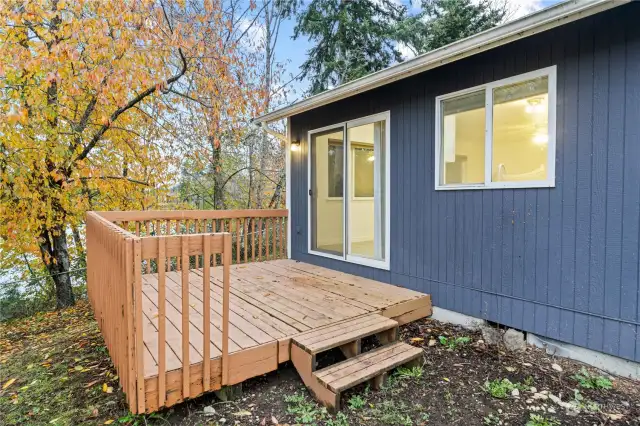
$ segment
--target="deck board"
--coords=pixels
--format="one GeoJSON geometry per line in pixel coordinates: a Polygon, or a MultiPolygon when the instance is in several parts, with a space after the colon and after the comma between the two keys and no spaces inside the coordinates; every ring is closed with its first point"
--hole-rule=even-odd
{"type": "MultiPolygon", "coordinates": [[[[382,313],[387,316],[416,315],[416,305],[421,306],[422,317],[430,312],[430,296],[418,292],[291,260],[273,260],[232,266],[230,273],[229,349],[233,381],[240,381],[276,369],[278,363],[289,359],[289,342],[293,336],[371,313],[382,313]]],[[[180,389],[173,381],[180,380],[182,365],[182,302],[181,271],[166,272],[166,358],[168,387],[180,389]]],[[[142,278],[143,301],[144,375],[157,396],[158,351],[158,274],[145,274],[142,278]]],[[[189,357],[192,386],[202,386],[197,378],[201,371],[204,339],[202,269],[193,269],[189,275],[189,357]]],[[[222,309],[222,267],[212,267],[210,276],[211,322],[209,341],[213,368],[220,368],[222,309]]],[[[154,408],[154,397],[151,391],[146,397],[154,408]]],[[[180,396],[173,395],[166,403],[171,403],[180,396]]]]}

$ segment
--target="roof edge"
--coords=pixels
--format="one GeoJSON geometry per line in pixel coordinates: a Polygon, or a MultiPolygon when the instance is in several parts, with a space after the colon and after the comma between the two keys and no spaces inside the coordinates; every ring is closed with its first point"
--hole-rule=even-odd
{"type": "Polygon", "coordinates": [[[512,42],[613,8],[630,2],[632,0],[570,0],[550,7],[455,42],[347,83],[256,118],[252,121],[259,123],[268,123],[292,116],[333,102],[359,94],[420,73],[512,42]]]}

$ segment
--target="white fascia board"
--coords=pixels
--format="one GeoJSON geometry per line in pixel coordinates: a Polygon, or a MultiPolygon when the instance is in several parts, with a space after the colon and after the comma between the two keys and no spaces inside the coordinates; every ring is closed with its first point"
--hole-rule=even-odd
{"type": "Polygon", "coordinates": [[[253,122],[273,122],[382,86],[420,73],[512,42],[604,11],[630,2],[632,0],[571,0],[550,7],[450,44],[385,69],[355,80],[288,106],[256,118],[253,122]]]}

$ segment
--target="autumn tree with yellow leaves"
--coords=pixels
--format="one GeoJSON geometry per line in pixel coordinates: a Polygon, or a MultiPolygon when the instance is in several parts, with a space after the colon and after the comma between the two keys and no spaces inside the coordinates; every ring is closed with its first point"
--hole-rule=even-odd
{"type": "Polygon", "coordinates": [[[207,139],[217,146],[221,140],[220,134],[248,114],[259,93],[247,80],[251,62],[244,58],[233,39],[234,21],[218,0],[181,1],[163,0],[42,0],[22,1],[0,0],[0,249],[5,259],[27,252],[38,257],[54,281],[57,308],[71,305],[75,302],[69,273],[70,257],[67,240],[69,233],[81,227],[86,210],[141,209],[150,208],[159,200],[177,169],[172,140],[171,115],[188,103],[195,103],[205,110],[209,118],[207,139]],[[206,104],[200,98],[206,93],[206,104]]]}

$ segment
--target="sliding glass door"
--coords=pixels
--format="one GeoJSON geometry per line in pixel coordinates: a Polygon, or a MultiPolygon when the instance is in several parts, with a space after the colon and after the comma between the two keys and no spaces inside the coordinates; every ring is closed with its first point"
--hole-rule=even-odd
{"type": "Polygon", "coordinates": [[[389,113],[384,113],[309,132],[310,154],[309,160],[310,216],[309,220],[310,234],[309,248],[312,253],[376,267],[388,268],[388,208],[388,131],[389,113]]]}
{"type": "Polygon", "coordinates": [[[345,159],[344,150],[344,128],[341,126],[313,133],[310,138],[311,178],[310,186],[311,222],[311,249],[319,252],[342,256],[344,252],[344,229],[343,225],[344,207],[344,163],[345,159]]]}

